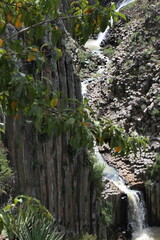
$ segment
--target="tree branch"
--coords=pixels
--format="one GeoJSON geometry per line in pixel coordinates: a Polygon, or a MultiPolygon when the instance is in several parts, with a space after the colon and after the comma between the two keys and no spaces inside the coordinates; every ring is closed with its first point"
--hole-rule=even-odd
{"type": "MultiPolygon", "coordinates": [[[[62,19],[66,19],[69,17],[67,16],[68,17],[63,16],[65,17],[58,17],[54,19],[46,20],[46,19],[42,21],[32,25],[28,27],[24,28],[19,31],[15,33],[11,34],[11,37],[14,37],[18,35],[31,29],[32,28],[34,28],[41,25],[55,22],[57,19],[64,20],[62,19]]],[[[69,18],[73,18],[82,17],[86,15],[84,14],[81,15],[71,16],[70,15],[69,18]]]]}

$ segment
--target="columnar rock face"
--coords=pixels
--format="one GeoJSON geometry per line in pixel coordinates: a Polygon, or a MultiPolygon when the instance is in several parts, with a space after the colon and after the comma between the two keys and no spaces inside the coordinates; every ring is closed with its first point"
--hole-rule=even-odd
{"type": "MultiPolygon", "coordinates": [[[[22,115],[18,120],[8,117],[6,120],[6,144],[8,148],[9,158],[14,169],[15,173],[15,190],[16,194],[27,194],[38,198],[50,211],[55,217],[58,223],[70,232],[78,233],[87,231],[96,233],[97,219],[98,214],[96,214],[97,205],[96,200],[96,192],[90,180],[90,168],[84,165],[84,152],[80,151],[74,155],[69,151],[68,144],[69,135],[62,135],[58,137],[47,138],[42,134],[37,133],[37,132],[32,124],[26,122],[22,115]]],[[[63,54],[60,60],[55,63],[51,61],[43,68],[43,76],[48,77],[58,91],[63,92],[62,97],[75,98],[81,101],[81,88],[80,81],[75,72],[73,66],[72,59],[62,42],[62,48],[63,54]]],[[[64,41],[70,41],[68,39],[64,41]]]]}
{"type": "Polygon", "coordinates": [[[156,182],[155,182],[150,185],[146,187],[146,202],[148,214],[148,224],[151,226],[160,226],[160,181],[156,182]]]}
{"type": "Polygon", "coordinates": [[[160,226],[160,181],[154,182],[146,187],[146,203],[148,215],[148,224],[151,226],[160,226]]]}

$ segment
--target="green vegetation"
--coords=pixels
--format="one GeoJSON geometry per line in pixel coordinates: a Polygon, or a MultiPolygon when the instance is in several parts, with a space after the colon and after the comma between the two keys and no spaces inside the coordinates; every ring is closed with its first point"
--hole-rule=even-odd
{"type": "Polygon", "coordinates": [[[6,150],[3,146],[2,142],[0,140],[0,195],[4,193],[9,195],[11,190],[11,184],[13,180],[13,173],[9,165],[7,158],[7,154],[6,150]]]}
{"type": "Polygon", "coordinates": [[[114,56],[115,48],[111,45],[109,46],[106,48],[105,48],[103,52],[104,54],[105,55],[110,59],[114,56]]]}
{"type": "Polygon", "coordinates": [[[72,28],[75,38],[81,42],[85,42],[88,39],[89,35],[98,29],[104,31],[109,22],[111,15],[116,22],[119,16],[125,18],[123,14],[114,11],[116,6],[113,3],[110,8],[102,7],[97,0],[96,4],[91,6],[86,0],[82,0],[78,3],[73,1],[69,11],[61,13],[59,9],[60,0],[52,1],[43,1],[39,0],[39,5],[36,0],[28,1],[3,1],[0,5],[0,32],[1,36],[0,41],[0,80],[1,84],[0,89],[0,104],[5,115],[11,116],[17,121],[27,122],[29,124],[34,124],[38,132],[44,136],[57,136],[62,133],[70,132],[71,136],[69,142],[73,154],[80,148],[92,148],[95,137],[98,144],[103,144],[103,142],[109,142],[111,148],[120,147],[123,149],[122,154],[131,150],[136,152],[140,146],[145,145],[145,139],[138,140],[136,137],[135,141],[129,142],[126,134],[112,123],[106,120],[106,124],[100,119],[98,127],[90,117],[94,118],[92,109],[90,109],[86,100],[82,103],[74,99],[69,99],[61,92],[56,91],[51,81],[42,74],[44,66],[52,59],[53,69],[55,62],[62,58],[63,52],[61,48],[61,40],[65,34],[64,28],[59,23],[59,19],[66,19],[71,20],[72,28]],[[5,33],[11,24],[14,31],[11,35],[5,33]],[[50,35],[51,39],[43,40],[43,35],[50,35]],[[31,69],[27,72],[25,68],[31,69]],[[91,32],[86,30],[91,28],[91,32]],[[135,142],[135,147],[132,146],[135,142]]]}
{"type": "Polygon", "coordinates": [[[101,216],[101,220],[104,224],[105,223],[106,226],[109,227],[111,226],[112,214],[112,207],[113,207],[111,202],[105,202],[107,201],[103,202],[102,201],[101,216]]]}
{"type": "Polygon", "coordinates": [[[149,166],[148,173],[149,177],[153,178],[151,179],[156,179],[154,178],[159,177],[160,169],[160,154],[158,154],[155,162],[150,168],[149,166]]]}
{"type": "Polygon", "coordinates": [[[56,229],[55,221],[52,216],[45,207],[41,205],[40,201],[34,198],[25,196],[20,196],[16,198],[15,198],[13,203],[0,210],[0,234],[4,229],[4,232],[9,239],[9,240],[13,240],[18,238],[20,240],[58,240],[62,239],[63,235],[63,234],[58,232],[56,229]]]}
{"type": "Polygon", "coordinates": [[[152,116],[159,116],[160,114],[160,113],[159,109],[155,108],[154,108],[151,113],[152,116]]]}
{"type": "Polygon", "coordinates": [[[96,157],[93,152],[89,152],[86,158],[86,165],[89,166],[90,170],[90,180],[93,187],[94,185],[94,189],[96,189],[98,194],[102,194],[101,193],[104,189],[105,185],[102,180],[103,176],[104,165],[103,167],[103,165],[98,163],[98,159],[96,157]]]}
{"type": "MultiPolygon", "coordinates": [[[[40,201],[35,198],[21,195],[15,198],[13,202],[0,210],[0,235],[3,231],[3,235],[4,235],[11,240],[17,239],[22,240],[59,240],[63,239],[64,233],[57,231],[58,226],[52,216],[44,206],[40,202],[40,201]]],[[[87,233],[81,235],[77,235],[71,238],[71,237],[67,240],[95,240],[97,239],[95,235],[91,235],[87,233]]]]}
{"type": "Polygon", "coordinates": [[[112,4],[110,8],[100,5],[99,1],[96,1],[94,5],[88,5],[88,1],[86,0],[82,0],[78,1],[74,1],[71,3],[71,7],[70,11],[73,17],[72,22],[72,26],[75,38],[75,39],[79,40],[80,43],[84,44],[88,39],[90,35],[94,34],[94,33],[97,29],[101,31],[102,32],[104,32],[107,26],[110,25],[110,22],[111,16],[115,22],[118,21],[118,17],[122,17],[123,19],[127,19],[126,18],[123,14],[119,12],[115,12],[115,8],[116,8],[115,4],[112,4]]]}

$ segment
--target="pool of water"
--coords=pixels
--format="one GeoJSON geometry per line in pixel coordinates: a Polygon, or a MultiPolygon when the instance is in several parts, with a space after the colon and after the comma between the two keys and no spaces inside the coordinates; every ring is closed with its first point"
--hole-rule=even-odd
{"type": "Polygon", "coordinates": [[[132,239],[133,240],[160,240],[160,227],[150,227],[146,228],[134,234],[134,235],[132,239]]]}

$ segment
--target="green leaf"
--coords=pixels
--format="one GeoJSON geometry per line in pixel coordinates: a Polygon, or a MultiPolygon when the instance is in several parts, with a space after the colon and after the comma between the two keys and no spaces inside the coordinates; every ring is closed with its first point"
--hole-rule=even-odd
{"type": "Polygon", "coordinates": [[[22,198],[15,198],[14,201],[15,206],[17,203],[22,203],[23,202],[22,198]]]}
{"type": "Polygon", "coordinates": [[[11,204],[7,205],[4,209],[6,211],[12,208],[13,207],[15,207],[15,204],[11,204]]]}
{"type": "Polygon", "coordinates": [[[110,9],[111,10],[113,11],[117,8],[116,7],[115,3],[112,3],[110,9]]]}
{"type": "Polygon", "coordinates": [[[4,55],[5,53],[6,55],[6,50],[5,50],[1,48],[0,49],[0,57],[4,55]]]}
{"type": "Polygon", "coordinates": [[[50,102],[50,106],[53,108],[57,106],[59,99],[57,98],[53,98],[50,102]]]}
{"type": "Polygon", "coordinates": [[[83,101],[84,104],[88,104],[88,99],[86,98],[84,98],[83,101]]]}
{"type": "Polygon", "coordinates": [[[66,120],[68,121],[64,122],[68,125],[73,125],[75,122],[75,118],[72,117],[66,120]]]}
{"type": "Polygon", "coordinates": [[[21,40],[17,40],[13,42],[13,44],[12,42],[10,46],[12,50],[18,53],[22,52],[23,44],[22,46],[22,41],[21,40]]]}
{"type": "Polygon", "coordinates": [[[33,103],[35,99],[37,96],[36,90],[34,89],[32,85],[28,85],[27,87],[29,98],[31,103],[33,103]]]}
{"type": "Polygon", "coordinates": [[[2,214],[0,214],[0,235],[2,233],[4,226],[4,218],[2,214]]]}
{"type": "Polygon", "coordinates": [[[119,16],[125,20],[126,20],[126,16],[120,12],[114,12],[115,17],[116,16],[119,16]]]}
{"type": "Polygon", "coordinates": [[[61,49],[57,48],[56,49],[56,56],[55,61],[57,61],[62,57],[62,53],[61,49]]]}
{"type": "Polygon", "coordinates": [[[6,28],[6,24],[2,24],[1,26],[0,24],[0,35],[3,35],[1,34],[5,33],[6,28]]]}
{"type": "Polygon", "coordinates": [[[61,41],[62,37],[62,34],[57,26],[54,26],[52,31],[52,35],[51,40],[52,38],[52,44],[55,46],[60,46],[61,41]]]}
{"type": "Polygon", "coordinates": [[[108,23],[108,19],[106,14],[105,11],[101,17],[100,29],[103,33],[106,29],[106,26],[107,28],[109,21],[108,23]]]}

